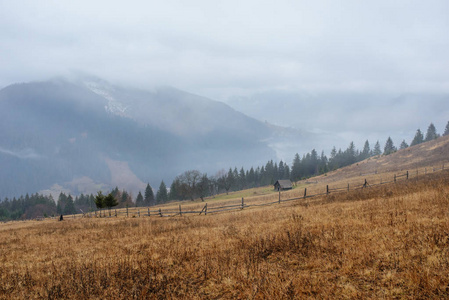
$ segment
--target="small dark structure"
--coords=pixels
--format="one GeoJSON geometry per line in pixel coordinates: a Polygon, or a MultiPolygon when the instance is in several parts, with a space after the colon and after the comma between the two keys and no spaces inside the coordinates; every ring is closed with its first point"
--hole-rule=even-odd
{"type": "Polygon", "coordinates": [[[63,215],[61,213],[59,220],[59,221],[63,221],[63,215]]]}
{"type": "Polygon", "coordinates": [[[278,180],[274,185],[275,190],[279,191],[284,190],[289,190],[293,188],[292,183],[290,180],[278,180]]]}

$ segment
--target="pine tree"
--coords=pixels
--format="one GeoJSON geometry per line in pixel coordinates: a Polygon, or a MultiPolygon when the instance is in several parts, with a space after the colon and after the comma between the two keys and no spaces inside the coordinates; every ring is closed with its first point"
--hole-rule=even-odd
{"type": "Polygon", "coordinates": [[[401,151],[402,150],[407,148],[410,146],[404,141],[406,140],[403,140],[400,146],[401,151]]]}
{"type": "Polygon", "coordinates": [[[95,198],[95,203],[97,208],[101,210],[102,208],[106,207],[104,201],[105,197],[100,190],[97,194],[97,196],[95,198]]]}
{"type": "Polygon", "coordinates": [[[74,214],[76,212],[75,209],[74,203],[73,199],[71,195],[70,194],[67,198],[63,213],[65,215],[74,214]]]}
{"type": "Polygon", "coordinates": [[[157,192],[156,197],[156,202],[157,204],[161,204],[167,202],[168,200],[168,192],[165,184],[163,180],[162,181],[157,192]]]}
{"type": "Polygon", "coordinates": [[[377,141],[374,148],[373,152],[373,156],[377,156],[382,154],[379,141],[377,141]]]}
{"type": "Polygon", "coordinates": [[[438,133],[437,135],[436,129],[433,123],[431,123],[428,128],[426,135],[425,142],[430,141],[438,138],[438,133]]]}
{"type": "Polygon", "coordinates": [[[443,135],[445,136],[449,135],[449,120],[447,124],[443,135]]]}
{"type": "Polygon", "coordinates": [[[301,177],[301,161],[300,157],[298,153],[296,153],[292,164],[291,175],[291,179],[292,181],[296,181],[300,179],[301,177]]]}
{"type": "Polygon", "coordinates": [[[360,154],[360,160],[363,160],[369,158],[371,153],[370,145],[368,140],[366,140],[364,146],[364,147],[361,153],[360,154]]]}
{"type": "Polygon", "coordinates": [[[172,183],[170,187],[169,198],[169,200],[183,200],[185,199],[181,199],[180,188],[181,184],[179,178],[175,178],[172,183]]]}
{"type": "Polygon", "coordinates": [[[118,205],[118,202],[116,198],[116,197],[111,193],[104,197],[104,206],[110,209],[113,207],[118,205]]]}
{"type": "Polygon", "coordinates": [[[154,205],[155,201],[154,193],[152,188],[148,182],[145,190],[144,199],[144,205],[147,206],[154,205]]]}
{"type": "Polygon", "coordinates": [[[139,207],[144,206],[144,199],[142,194],[139,190],[139,192],[136,198],[136,207],[139,207]]]}
{"type": "Polygon", "coordinates": [[[420,129],[418,129],[413,140],[412,139],[411,146],[412,146],[420,144],[424,142],[424,138],[422,133],[420,129]]]}
{"type": "Polygon", "coordinates": [[[392,141],[391,137],[388,137],[388,138],[385,145],[384,150],[384,155],[388,155],[393,153],[397,150],[392,141]]]}
{"type": "Polygon", "coordinates": [[[58,214],[62,214],[64,213],[64,209],[66,205],[67,197],[64,193],[61,192],[58,198],[57,208],[57,212],[58,214]]]}

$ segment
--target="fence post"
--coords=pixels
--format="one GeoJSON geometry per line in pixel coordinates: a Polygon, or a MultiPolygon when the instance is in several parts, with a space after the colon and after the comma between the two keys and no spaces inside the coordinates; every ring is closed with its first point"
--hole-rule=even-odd
{"type": "Polygon", "coordinates": [[[306,198],[307,192],[307,188],[305,188],[304,193],[304,198],[306,198]]]}
{"type": "Polygon", "coordinates": [[[129,217],[128,210],[128,205],[126,208],[126,213],[127,217],[129,217]]]}
{"type": "Polygon", "coordinates": [[[394,176],[394,181],[396,184],[396,173],[394,176]]]}
{"type": "Polygon", "coordinates": [[[244,199],[242,196],[241,203],[241,209],[245,208],[244,207],[244,199]]]}
{"type": "Polygon", "coordinates": [[[207,204],[206,202],[205,209],[205,215],[207,215],[207,204]]]}
{"type": "Polygon", "coordinates": [[[347,186],[347,191],[349,192],[350,189],[349,182],[347,186]]]}
{"type": "Polygon", "coordinates": [[[179,215],[182,216],[181,204],[180,206],[179,204],[179,215]]]}
{"type": "Polygon", "coordinates": [[[115,208],[115,217],[119,216],[117,214],[117,210],[115,208]]]}
{"type": "Polygon", "coordinates": [[[161,218],[162,216],[161,207],[160,209],[159,207],[159,214],[161,218]]]}
{"type": "Polygon", "coordinates": [[[150,208],[148,206],[148,215],[150,218],[150,208]]]}
{"type": "Polygon", "coordinates": [[[407,169],[406,176],[407,181],[409,178],[409,171],[407,169]]]}
{"type": "Polygon", "coordinates": [[[329,187],[327,184],[326,189],[326,193],[328,196],[329,192],[329,187]]]}
{"type": "Polygon", "coordinates": [[[140,219],[140,209],[138,209],[138,216],[140,219]]]}
{"type": "Polygon", "coordinates": [[[278,202],[280,205],[281,201],[281,192],[279,189],[279,198],[278,202]]]}

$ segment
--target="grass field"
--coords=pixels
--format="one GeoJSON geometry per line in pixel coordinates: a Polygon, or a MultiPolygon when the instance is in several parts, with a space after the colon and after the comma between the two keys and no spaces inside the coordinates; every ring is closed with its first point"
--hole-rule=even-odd
{"type": "Polygon", "coordinates": [[[276,299],[297,298],[449,298],[449,172],[443,171],[415,179],[348,193],[333,194],[308,201],[307,205],[300,201],[288,204],[214,215],[165,218],[103,218],[69,219],[62,222],[52,220],[5,223],[0,226],[0,298],[183,298],[187,299],[234,298],[276,299]]]}
{"type": "MultiPolygon", "coordinates": [[[[298,184],[296,189],[282,194],[283,199],[302,196],[305,186],[312,193],[322,193],[327,185],[333,187],[361,185],[365,178],[372,184],[369,188],[342,192],[311,198],[224,213],[168,217],[66,218],[62,223],[55,220],[11,222],[0,224],[0,299],[83,299],[142,298],[211,299],[236,299],[372,298],[441,299],[449,297],[449,166],[445,149],[449,142],[446,138],[386,157],[372,159],[298,184]],[[401,164],[414,170],[418,175],[391,184],[375,185],[380,180],[386,181],[407,170],[401,164]],[[440,168],[444,162],[447,169],[432,173],[433,168],[440,168]],[[424,155],[426,159],[416,159],[413,155],[424,155]]],[[[249,203],[277,200],[278,194],[266,187],[206,199],[211,205],[239,203],[241,196],[249,203]]],[[[200,209],[204,202],[182,203],[187,208],[200,209]]],[[[176,208],[180,203],[172,203],[164,208],[176,208]]]]}

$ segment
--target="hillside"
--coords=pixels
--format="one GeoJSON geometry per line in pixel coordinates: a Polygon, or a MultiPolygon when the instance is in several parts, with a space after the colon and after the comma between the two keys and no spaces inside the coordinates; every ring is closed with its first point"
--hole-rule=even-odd
{"type": "Polygon", "coordinates": [[[416,178],[361,190],[340,193],[267,206],[209,215],[179,215],[168,218],[138,215],[132,217],[92,218],[66,218],[62,223],[54,220],[0,223],[0,260],[0,297],[66,299],[88,298],[93,299],[115,298],[232,299],[333,299],[426,298],[448,299],[449,216],[447,210],[449,203],[449,169],[416,178]]]}
{"type": "Polygon", "coordinates": [[[221,103],[170,88],[163,88],[153,91],[146,91],[117,87],[99,80],[73,81],[56,79],[51,81],[16,84],[5,88],[0,91],[0,172],[0,198],[42,191],[53,191],[56,195],[62,190],[73,193],[96,193],[99,188],[108,189],[117,186],[121,189],[126,189],[136,194],[138,190],[143,190],[148,181],[156,188],[162,179],[168,182],[184,170],[195,169],[210,173],[236,165],[259,164],[276,155],[266,140],[274,133],[267,125],[244,115],[221,103]]]}
{"type": "Polygon", "coordinates": [[[409,147],[386,156],[372,157],[360,162],[314,178],[312,179],[324,183],[329,183],[335,181],[340,181],[357,177],[362,177],[375,174],[389,174],[405,172],[407,170],[411,172],[417,169],[423,169],[428,168],[430,172],[432,167],[440,168],[445,164],[449,169],[449,136],[444,136],[435,140],[409,147]]]}

